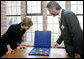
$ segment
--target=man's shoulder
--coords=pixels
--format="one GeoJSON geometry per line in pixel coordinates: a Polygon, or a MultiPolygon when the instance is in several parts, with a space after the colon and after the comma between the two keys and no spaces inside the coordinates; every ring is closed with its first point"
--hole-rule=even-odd
{"type": "Polygon", "coordinates": [[[63,14],[65,15],[72,14],[76,14],[70,10],[64,10],[63,8],[63,14]]]}

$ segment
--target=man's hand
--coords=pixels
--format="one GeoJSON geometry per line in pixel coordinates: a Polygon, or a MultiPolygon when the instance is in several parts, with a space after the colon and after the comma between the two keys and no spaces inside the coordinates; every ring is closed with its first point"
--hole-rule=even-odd
{"type": "Polygon", "coordinates": [[[81,58],[79,54],[75,54],[75,58],[81,58]]]}
{"type": "Polygon", "coordinates": [[[59,44],[56,42],[55,42],[53,46],[53,48],[57,48],[59,44]]]}
{"type": "Polygon", "coordinates": [[[14,51],[13,50],[10,46],[11,45],[7,45],[7,48],[8,50],[6,54],[10,54],[14,51]]]}

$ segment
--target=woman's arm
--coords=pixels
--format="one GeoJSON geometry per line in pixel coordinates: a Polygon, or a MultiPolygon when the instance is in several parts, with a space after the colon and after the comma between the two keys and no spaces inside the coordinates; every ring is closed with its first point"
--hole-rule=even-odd
{"type": "Polygon", "coordinates": [[[9,40],[11,33],[13,30],[13,26],[11,25],[8,29],[6,33],[2,36],[2,40],[5,45],[8,45],[9,44],[9,40]]]}
{"type": "Polygon", "coordinates": [[[6,54],[9,54],[13,52],[13,49],[9,46],[11,45],[7,45],[7,48],[8,50],[6,54]]]}

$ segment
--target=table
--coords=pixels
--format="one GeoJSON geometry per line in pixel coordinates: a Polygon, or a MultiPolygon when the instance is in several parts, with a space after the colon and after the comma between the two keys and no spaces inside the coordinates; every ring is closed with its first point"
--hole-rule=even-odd
{"type": "Polygon", "coordinates": [[[65,49],[59,48],[51,48],[50,53],[50,55],[48,56],[41,56],[35,55],[31,55],[27,54],[35,47],[28,47],[25,49],[16,48],[11,54],[2,56],[1,58],[70,58],[70,56],[66,53],[65,49]]]}

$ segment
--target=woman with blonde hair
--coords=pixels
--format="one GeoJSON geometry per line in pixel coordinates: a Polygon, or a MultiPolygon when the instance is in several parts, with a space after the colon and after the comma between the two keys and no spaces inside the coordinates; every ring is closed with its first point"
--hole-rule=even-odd
{"type": "Polygon", "coordinates": [[[10,54],[16,47],[17,49],[18,43],[21,44],[22,37],[23,35],[26,31],[27,30],[33,25],[33,24],[30,18],[26,17],[25,17],[22,22],[18,24],[14,24],[9,27],[7,31],[3,36],[2,34],[1,41],[1,49],[0,47],[1,51],[1,56],[5,55],[6,54],[10,54]]]}

